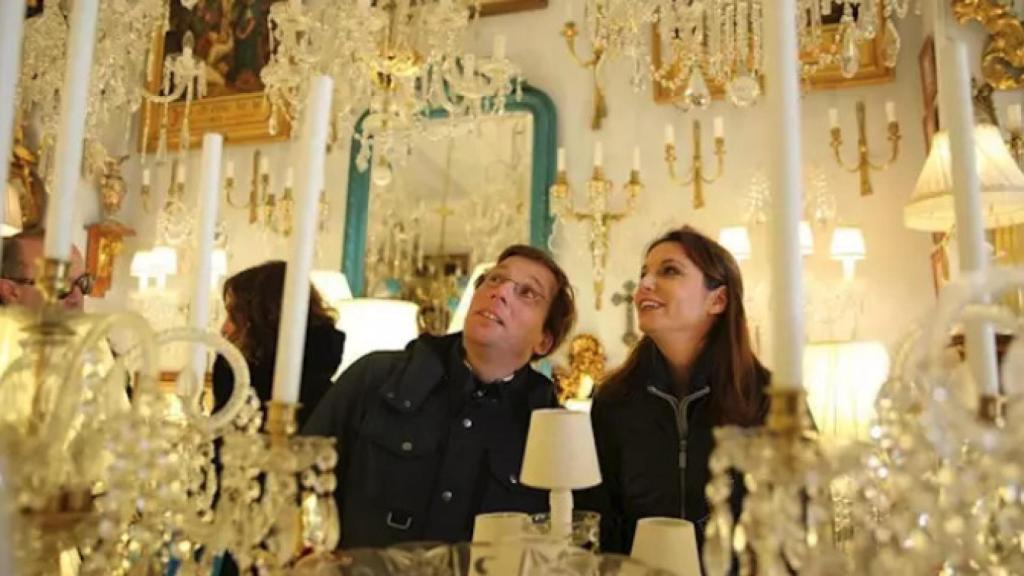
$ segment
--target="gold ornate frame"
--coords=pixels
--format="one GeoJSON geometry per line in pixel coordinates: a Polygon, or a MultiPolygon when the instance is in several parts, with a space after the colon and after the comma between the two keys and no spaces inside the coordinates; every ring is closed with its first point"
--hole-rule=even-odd
{"type": "MultiPolygon", "coordinates": [[[[269,130],[271,108],[262,91],[196,99],[190,104],[188,148],[199,146],[204,132],[217,132],[223,134],[226,144],[285,140],[290,137],[291,127],[287,118],[282,115],[278,116],[278,134],[271,134],[269,130]]],[[[152,152],[156,149],[164,105],[147,102],[142,107],[144,116],[140,126],[140,132],[145,132],[148,124],[148,133],[141,134],[140,141],[144,150],[152,152]],[[145,121],[146,114],[150,122],[145,121]]],[[[152,43],[150,64],[147,70],[146,89],[155,94],[160,91],[164,62],[164,35],[156,34],[152,43]]],[[[167,145],[170,150],[179,146],[182,122],[184,118],[185,108],[184,102],[176,102],[169,105],[167,120],[167,145]]]]}
{"type": "MultiPolygon", "coordinates": [[[[805,83],[812,90],[826,90],[884,83],[894,79],[894,70],[885,67],[883,63],[884,37],[880,32],[872,41],[860,45],[860,63],[858,71],[852,78],[847,78],[842,75],[838,62],[822,67],[808,78],[805,83]]],[[[672,91],[655,81],[653,85],[653,94],[656,103],[671,103],[681,96],[685,87],[672,91]]],[[[652,62],[655,67],[662,66],[661,39],[656,26],[652,26],[652,62]]],[[[822,27],[823,37],[827,39],[836,38],[840,24],[829,24],[822,27]]],[[[709,84],[713,99],[721,99],[724,95],[724,87],[716,84],[709,84]]],[[[803,58],[805,62],[810,61],[806,54],[803,58]]],[[[879,30],[883,29],[881,15],[879,30]]]]}
{"type": "Polygon", "coordinates": [[[481,6],[481,16],[487,16],[498,15],[522,11],[546,8],[548,4],[548,0],[480,0],[481,6]]]}
{"type": "Polygon", "coordinates": [[[953,12],[958,22],[964,24],[973,21],[981,23],[990,35],[981,56],[981,69],[984,80],[997,90],[1010,90],[1020,88],[1024,83],[1024,25],[1010,6],[1005,5],[997,0],[952,0],[953,12]]]}

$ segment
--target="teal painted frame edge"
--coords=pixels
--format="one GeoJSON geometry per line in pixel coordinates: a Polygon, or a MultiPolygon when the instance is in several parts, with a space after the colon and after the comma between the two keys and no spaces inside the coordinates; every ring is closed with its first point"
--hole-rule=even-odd
{"type": "MultiPolygon", "coordinates": [[[[509,98],[505,109],[510,112],[523,111],[533,115],[533,152],[531,177],[530,230],[530,244],[549,251],[548,243],[553,225],[553,216],[550,212],[548,192],[556,177],[557,112],[551,98],[544,92],[528,84],[523,84],[521,99],[509,98]]],[[[343,240],[342,272],[346,275],[354,295],[363,296],[365,280],[365,258],[370,180],[370,169],[362,172],[355,166],[359,148],[354,135],[350,155],[346,204],[345,229],[343,240]]],[[[361,133],[365,113],[356,124],[355,134],[361,133]]],[[[440,116],[441,112],[435,112],[432,117],[440,116]]]]}

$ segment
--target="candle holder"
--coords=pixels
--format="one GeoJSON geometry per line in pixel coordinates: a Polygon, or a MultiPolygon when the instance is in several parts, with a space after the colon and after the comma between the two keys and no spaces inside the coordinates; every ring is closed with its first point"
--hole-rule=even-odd
{"type": "Polygon", "coordinates": [[[715,429],[716,447],[709,463],[712,479],[705,490],[712,512],[705,530],[704,563],[708,576],[725,576],[731,572],[734,554],[741,574],[763,574],[845,574],[845,557],[832,545],[833,511],[830,483],[834,470],[815,437],[809,434],[808,417],[804,392],[798,389],[772,387],[768,391],[771,402],[766,424],[762,428],[748,429],[730,426],[715,429]],[[748,489],[739,519],[734,518],[730,503],[735,477],[748,489]]]}
{"type": "Polygon", "coordinates": [[[863,101],[857,101],[856,108],[858,139],[857,143],[858,159],[854,164],[849,166],[842,160],[841,149],[843,143],[842,134],[835,117],[833,116],[831,132],[831,144],[836,162],[844,169],[852,173],[859,173],[860,179],[860,196],[868,196],[873,194],[873,189],[870,178],[871,171],[881,171],[886,169],[898,159],[899,153],[899,144],[901,137],[899,124],[890,111],[890,119],[887,124],[888,134],[887,138],[891,147],[889,158],[882,163],[875,163],[870,158],[870,152],[866,134],[866,109],[863,101]]]}
{"type": "Polygon", "coordinates": [[[213,511],[212,520],[197,537],[209,556],[225,551],[230,552],[243,574],[256,569],[261,574],[287,574],[293,563],[303,554],[333,551],[339,539],[338,513],[333,495],[336,483],[334,472],[337,459],[333,438],[295,435],[298,404],[272,401],[267,404],[267,420],[263,434],[230,433],[225,435],[221,453],[223,468],[219,501],[213,511]]]}
{"type": "Polygon", "coordinates": [[[623,188],[626,198],[625,209],[617,213],[608,209],[608,202],[614,183],[604,177],[603,167],[595,166],[591,177],[586,184],[588,203],[587,211],[576,210],[572,198],[573,192],[568,182],[566,171],[562,169],[557,173],[555,182],[550,189],[550,194],[554,201],[553,206],[556,216],[563,221],[575,220],[590,223],[590,246],[594,275],[595,309],[601,310],[602,304],[607,255],[610,247],[610,226],[629,216],[635,211],[637,198],[644,188],[637,169],[631,170],[629,180],[623,188]]]}
{"type": "Polygon", "coordinates": [[[597,44],[593,46],[590,58],[585,60],[580,58],[576,48],[576,39],[579,35],[575,22],[570,20],[564,24],[561,33],[565,41],[571,56],[577,64],[591,72],[594,98],[591,126],[591,130],[600,130],[603,120],[608,114],[607,105],[603,89],[598,78],[600,68],[604,60],[605,52],[603,45],[597,44]]]}
{"type": "Polygon", "coordinates": [[[693,153],[691,166],[685,171],[686,176],[681,179],[675,168],[677,158],[675,145],[671,138],[665,143],[665,160],[671,181],[676,185],[685,186],[693,185],[693,209],[699,209],[705,206],[704,185],[713,183],[723,175],[724,171],[725,141],[723,136],[715,135],[714,140],[714,152],[716,159],[716,174],[710,178],[705,175],[705,171],[702,154],[701,125],[699,120],[693,120],[692,139],[693,153]]]}

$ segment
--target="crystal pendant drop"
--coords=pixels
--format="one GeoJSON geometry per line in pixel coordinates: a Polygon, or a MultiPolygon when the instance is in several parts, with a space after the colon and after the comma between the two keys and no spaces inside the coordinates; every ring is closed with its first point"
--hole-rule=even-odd
{"type": "Polygon", "coordinates": [[[859,66],[859,50],[855,26],[848,24],[843,27],[840,45],[840,66],[842,75],[846,78],[852,78],[858,72],[859,66]]]}
{"type": "Polygon", "coordinates": [[[749,74],[745,74],[732,80],[727,87],[727,93],[730,100],[734,105],[741,108],[753,105],[757,100],[761,93],[760,85],[755,77],[749,74]]]}
{"type": "Polygon", "coordinates": [[[686,90],[683,96],[694,106],[703,109],[707,107],[711,101],[711,94],[699,66],[695,66],[686,90]]]}
{"type": "Polygon", "coordinates": [[[885,35],[883,47],[883,64],[888,68],[893,68],[896,66],[901,46],[901,39],[892,20],[887,20],[885,28],[885,35]]]}

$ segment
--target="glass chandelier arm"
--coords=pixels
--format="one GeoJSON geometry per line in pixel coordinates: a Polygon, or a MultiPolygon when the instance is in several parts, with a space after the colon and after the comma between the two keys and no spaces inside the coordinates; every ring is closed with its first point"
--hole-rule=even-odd
{"type": "Polygon", "coordinates": [[[183,327],[163,331],[156,336],[157,344],[162,347],[174,343],[198,343],[212,349],[226,359],[234,377],[234,385],[230,396],[223,407],[209,416],[203,415],[200,401],[203,387],[190,391],[189,397],[183,398],[183,409],[190,423],[208,437],[218,437],[223,435],[245,405],[250,385],[250,375],[247,363],[239,350],[219,334],[188,327],[183,327]]]}
{"type": "MultiPolygon", "coordinates": [[[[45,436],[47,444],[53,446],[61,446],[70,431],[74,419],[73,415],[79,407],[84,386],[82,373],[94,350],[104,342],[114,329],[125,329],[139,337],[137,347],[141,360],[138,370],[138,398],[146,397],[158,391],[156,386],[158,365],[155,340],[153,332],[146,320],[138,314],[127,312],[121,312],[102,317],[75,347],[57,398],[57,404],[46,427],[45,436]]],[[[138,408],[140,402],[136,401],[132,404],[138,408]]]]}

